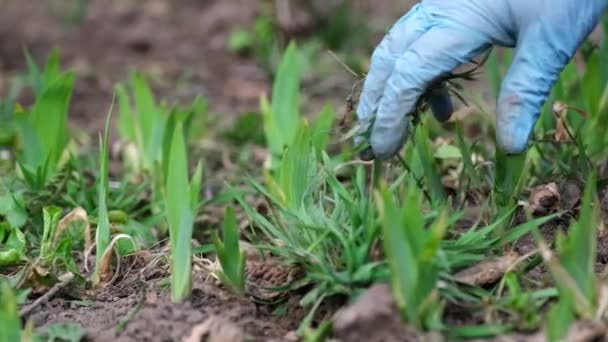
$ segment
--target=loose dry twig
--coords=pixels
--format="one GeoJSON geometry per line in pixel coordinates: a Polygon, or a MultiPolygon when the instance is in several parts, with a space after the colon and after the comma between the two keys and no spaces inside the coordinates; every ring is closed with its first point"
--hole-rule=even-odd
{"type": "Polygon", "coordinates": [[[21,318],[26,317],[35,309],[42,304],[49,301],[58,291],[66,287],[72,282],[74,278],[74,273],[68,272],[59,277],[60,282],[56,284],[46,293],[37,299],[33,303],[28,306],[21,309],[20,314],[21,318]]]}

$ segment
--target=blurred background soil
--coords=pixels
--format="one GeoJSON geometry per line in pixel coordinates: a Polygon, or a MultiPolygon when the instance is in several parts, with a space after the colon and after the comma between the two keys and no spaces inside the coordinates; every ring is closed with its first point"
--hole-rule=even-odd
{"type": "MultiPolygon", "coordinates": [[[[54,47],[59,49],[63,66],[74,69],[78,74],[70,117],[71,124],[95,134],[102,126],[112,98],[112,88],[115,83],[127,79],[130,70],[136,69],[143,72],[149,77],[158,95],[168,99],[190,99],[200,94],[209,101],[211,112],[221,113],[224,118],[259,108],[259,95],[270,91],[269,77],[252,56],[238,56],[228,48],[229,37],[235,27],[246,28],[252,26],[262,4],[256,0],[61,0],[33,1],[2,0],[0,15],[0,95],[6,94],[9,80],[15,73],[23,71],[26,66],[24,51],[28,50],[40,64],[54,47]]],[[[382,0],[357,0],[352,7],[366,18],[365,22],[372,30],[371,41],[360,43],[372,46],[380,40],[384,31],[388,27],[411,6],[412,1],[382,0]]],[[[332,85],[331,91],[319,90],[322,96],[309,102],[311,106],[328,100],[340,106],[356,79],[334,60],[335,73],[326,74],[332,85]]],[[[283,20],[297,22],[298,13],[283,20]]]]}

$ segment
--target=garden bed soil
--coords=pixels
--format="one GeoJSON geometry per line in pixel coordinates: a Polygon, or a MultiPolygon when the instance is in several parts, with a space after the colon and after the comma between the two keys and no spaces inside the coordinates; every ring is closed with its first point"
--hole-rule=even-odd
{"type": "MultiPolygon", "coordinates": [[[[7,95],[9,78],[26,68],[22,48],[27,48],[38,61],[43,61],[54,46],[59,49],[64,65],[74,68],[79,75],[74,90],[70,124],[95,136],[103,127],[115,83],[124,79],[132,67],[151,75],[155,90],[166,99],[190,99],[199,94],[209,99],[212,112],[234,115],[257,109],[260,94],[269,91],[269,80],[253,59],[234,56],[225,46],[232,27],[250,25],[255,17],[258,2],[254,0],[209,1],[179,0],[118,1],[90,0],[88,13],[73,27],[67,27],[67,21],[55,9],[65,6],[65,2],[52,0],[45,2],[3,0],[0,16],[0,94],[7,95]]],[[[283,307],[259,304],[249,298],[233,295],[199,272],[195,272],[193,296],[182,304],[171,304],[167,288],[154,281],[120,281],[106,288],[79,294],[79,298],[74,298],[65,290],[35,309],[28,318],[39,328],[58,322],[73,322],[81,324],[87,330],[87,341],[240,341],[296,341],[295,331],[308,311],[299,307],[297,295],[288,299],[283,307]]],[[[336,317],[336,333],[345,341],[354,341],[365,335],[367,341],[440,341],[437,335],[419,335],[400,324],[394,304],[387,296],[387,289],[380,285],[373,288],[356,303],[340,311],[336,317]]],[[[605,234],[598,241],[598,268],[602,268],[608,260],[608,239],[605,234]]],[[[562,226],[552,223],[542,230],[549,240],[562,226]]],[[[534,248],[532,241],[524,239],[517,247],[521,255],[534,248]]],[[[538,340],[539,336],[515,336],[512,341],[538,340]]],[[[265,281],[265,275],[250,269],[254,281],[265,281]]],[[[325,317],[329,318],[340,306],[328,307],[325,317]]],[[[337,94],[337,99],[344,99],[350,87],[345,83],[345,94],[337,94]]],[[[387,15],[389,22],[399,16],[397,12],[387,15]]],[[[470,322],[473,318],[456,315],[463,322],[470,322]]],[[[544,270],[538,270],[536,277],[544,277],[544,270]]],[[[270,275],[275,267],[264,267],[270,275]]],[[[379,10],[386,15],[388,5],[379,10]]],[[[395,3],[387,0],[375,3],[395,3]]],[[[608,199],[602,203],[608,209],[608,199]]],[[[562,201],[571,199],[562,195],[562,201]]]]}

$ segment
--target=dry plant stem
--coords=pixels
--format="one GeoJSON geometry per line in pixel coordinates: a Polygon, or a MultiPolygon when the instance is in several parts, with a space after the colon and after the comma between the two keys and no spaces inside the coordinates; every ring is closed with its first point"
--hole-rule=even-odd
{"type": "Polygon", "coordinates": [[[430,195],[426,190],[423,183],[422,179],[420,178],[415,177],[415,176],[411,169],[404,159],[403,159],[401,155],[398,154],[397,157],[402,165],[406,170],[406,171],[414,176],[418,187],[423,193],[425,197],[428,202],[432,202],[430,195]]]}
{"type": "Polygon", "coordinates": [[[545,241],[539,241],[538,246],[541,255],[551,272],[555,273],[556,278],[558,278],[568,287],[572,289],[575,296],[574,301],[577,307],[582,311],[581,314],[588,316],[592,316],[592,313],[588,311],[592,307],[591,304],[580,290],[574,280],[562,266],[557,258],[548,246],[545,241]]]}
{"type": "MultiPolygon", "coordinates": [[[[506,274],[513,270],[516,266],[524,261],[530,257],[539,253],[539,249],[537,248],[528,253],[519,257],[505,270],[505,274],[506,274]]],[[[505,284],[505,280],[503,276],[498,289],[496,297],[498,298],[502,297],[502,292],[503,294],[505,284]]]]}
{"type": "Polygon", "coordinates": [[[336,173],[341,169],[349,166],[356,165],[373,165],[373,161],[366,161],[358,160],[354,160],[352,161],[343,163],[338,165],[334,168],[333,172],[336,173]]]}
{"type": "MultiPolygon", "coordinates": [[[[585,112],[579,109],[571,107],[567,105],[561,103],[557,103],[553,109],[555,116],[561,116],[563,123],[563,127],[568,137],[573,143],[578,144],[574,134],[570,129],[567,121],[566,114],[568,110],[572,110],[580,114],[581,116],[586,117],[585,112]],[[562,115],[561,111],[564,111],[562,115]]],[[[593,169],[593,163],[585,153],[584,158],[588,165],[590,169],[593,169]]]]}
{"type": "Polygon", "coordinates": [[[89,266],[88,268],[89,260],[90,256],[92,252],[96,245],[96,244],[94,241],[87,249],[86,247],[83,255],[84,263],[84,269],[86,273],[89,273],[90,271],[89,266]]]}
{"type": "Polygon", "coordinates": [[[608,310],[608,285],[607,285],[603,283],[601,284],[600,284],[598,308],[596,314],[595,319],[599,321],[603,319],[607,310],[608,310]]]}
{"type": "Polygon", "coordinates": [[[23,318],[27,317],[32,311],[42,304],[49,301],[58,291],[66,287],[72,282],[74,278],[74,273],[68,272],[59,277],[60,282],[56,284],[46,293],[40,297],[30,305],[20,310],[20,316],[23,318]]]}

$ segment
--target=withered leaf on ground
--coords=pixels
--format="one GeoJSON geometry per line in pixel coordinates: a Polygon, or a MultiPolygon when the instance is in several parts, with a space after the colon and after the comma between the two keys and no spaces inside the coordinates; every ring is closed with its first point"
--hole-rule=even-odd
{"type": "Polygon", "coordinates": [[[491,260],[481,262],[457,273],[454,277],[459,282],[473,286],[481,286],[494,283],[500,279],[508,270],[518,258],[518,253],[509,253],[505,255],[491,260]]]}

